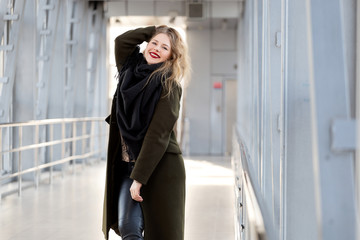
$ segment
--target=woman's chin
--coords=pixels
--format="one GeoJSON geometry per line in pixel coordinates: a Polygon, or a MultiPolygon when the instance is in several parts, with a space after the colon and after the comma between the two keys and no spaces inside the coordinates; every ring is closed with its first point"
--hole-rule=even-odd
{"type": "Polygon", "coordinates": [[[161,61],[155,61],[151,59],[146,61],[148,62],[147,63],[150,65],[159,63],[161,61]]]}

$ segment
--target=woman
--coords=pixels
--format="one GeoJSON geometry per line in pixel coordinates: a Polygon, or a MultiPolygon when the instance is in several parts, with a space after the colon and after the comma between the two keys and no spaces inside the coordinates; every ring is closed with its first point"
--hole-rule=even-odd
{"type": "Polygon", "coordinates": [[[119,73],[119,81],[112,105],[111,115],[107,118],[110,128],[104,207],[103,230],[106,240],[110,227],[125,240],[141,239],[152,240],[184,240],[185,184],[185,171],[180,149],[173,129],[179,114],[181,91],[180,81],[188,73],[188,59],[185,45],[178,32],[172,28],[165,26],[156,27],[152,26],[129,31],[115,38],[115,53],[116,63],[119,73]],[[145,41],[149,42],[144,52],[140,54],[138,45],[145,41]]]}

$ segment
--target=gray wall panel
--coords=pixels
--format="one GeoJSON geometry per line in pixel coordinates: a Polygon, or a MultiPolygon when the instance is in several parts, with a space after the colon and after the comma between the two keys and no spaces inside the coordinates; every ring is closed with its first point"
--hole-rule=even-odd
{"type": "Polygon", "coordinates": [[[236,29],[221,30],[223,29],[198,30],[187,30],[187,36],[192,66],[192,73],[190,85],[187,89],[186,106],[186,116],[190,121],[190,154],[212,154],[221,155],[225,153],[225,141],[226,137],[225,124],[225,102],[224,89],[213,89],[213,82],[219,82],[224,86],[227,79],[236,79],[237,72],[236,69],[237,62],[236,29]]]}
{"type": "Polygon", "coordinates": [[[287,155],[285,159],[286,183],[285,195],[286,209],[286,215],[285,219],[287,228],[285,235],[287,239],[318,239],[318,234],[316,226],[316,222],[315,193],[314,184],[311,136],[311,118],[309,80],[308,53],[303,50],[309,48],[307,41],[308,34],[306,22],[305,7],[305,2],[289,2],[288,8],[289,14],[287,32],[288,39],[287,46],[287,71],[286,88],[287,94],[285,99],[287,106],[286,110],[287,122],[286,135],[287,133],[286,148],[287,155]],[[299,226],[306,225],[307,231],[302,230],[299,226]]]}
{"type": "MultiPolygon", "coordinates": [[[[338,120],[352,121],[348,116],[353,116],[356,92],[354,91],[355,61],[354,1],[332,1],[325,4],[320,1],[265,1],[255,0],[246,2],[243,16],[239,19],[238,46],[238,94],[237,129],[236,136],[238,140],[234,147],[238,151],[233,154],[234,166],[241,166],[240,170],[234,167],[236,176],[248,174],[255,192],[256,200],[261,210],[261,215],[256,215],[257,220],[264,222],[267,239],[354,239],[354,200],[353,155],[345,149],[340,152],[330,146],[339,138],[349,139],[345,129],[340,129],[339,135],[331,135],[331,129],[338,120]]],[[[245,239],[255,239],[253,229],[260,229],[257,221],[251,222],[247,214],[251,209],[239,209],[239,224],[243,224],[243,230],[238,235],[245,239]]],[[[236,189],[240,195],[245,193],[236,189]]],[[[238,201],[243,201],[241,196],[238,201]]]]}
{"type": "Polygon", "coordinates": [[[210,34],[210,30],[195,31],[189,30],[187,34],[189,49],[192,65],[192,76],[190,84],[187,90],[187,96],[185,110],[186,108],[186,115],[189,119],[190,123],[190,154],[209,154],[210,150],[210,100],[211,80],[210,71],[210,44],[209,40],[210,34]]]}

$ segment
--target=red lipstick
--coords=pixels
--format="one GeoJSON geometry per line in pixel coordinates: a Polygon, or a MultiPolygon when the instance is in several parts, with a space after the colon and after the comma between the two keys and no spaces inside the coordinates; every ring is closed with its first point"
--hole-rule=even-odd
{"type": "Polygon", "coordinates": [[[149,52],[149,55],[154,58],[160,58],[160,57],[157,53],[151,52],[149,52]]]}

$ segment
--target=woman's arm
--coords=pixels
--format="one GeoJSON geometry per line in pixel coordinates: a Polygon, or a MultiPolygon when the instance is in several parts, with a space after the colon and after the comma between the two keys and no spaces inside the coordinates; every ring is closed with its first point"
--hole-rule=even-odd
{"type": "Polygon", "coordinates": [[[164,154],[168,146],[170,140],[170,136],[175,123],[179,115],[181,92],[181,87],[176,87],[168,97],[161,97],[155,109],[152,120],[150,124],[144,139],[141,150],[137,159],[136,158],[135,166],[130,177],[142,184],[146,184],[152,173],[164,154]]]}
{"type": "Polygon", "coordinates": [[[134,51],[137,46],[145,41],[149,41],[155,32],[155,26],[149,26],[151,27],[139,28],[128,31],[118,36],[115,40],[115,55],[116,65],[119,71],[129,55],[134,51]]]}

